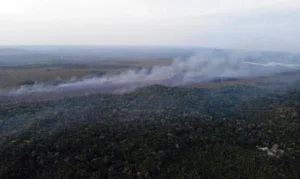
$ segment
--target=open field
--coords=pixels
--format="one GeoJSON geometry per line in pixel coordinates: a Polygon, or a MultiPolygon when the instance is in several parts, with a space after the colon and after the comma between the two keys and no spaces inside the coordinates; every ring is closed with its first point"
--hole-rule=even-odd
{"type": "MultiPolygon", "coordinates": [[[[25,82],[32,81],[45,83],[58,82],[68,81],[73,79],[81,79],[90,77],[95,76],[101,76],[105,74],[118,74],[125,71],[129,69],[140,69],[144,68],[149,69],[155,66],[166,66],[172,63],[172,59],[154,59],[150,60],[142,59],[137,60],[106,60],[97,62],[81,63],[73,63],[42,64],[37,64],[17,66],[0,66],[0,89],[6,89],[13,88],[17,87],[21,85],[25,82]]],[[[226,86],[239,85],[253,85],[257,86],[261,83],[270,82],[277,82],[281,80],[286,80],[290,79],[290,76],[286,74],[278,74],[278,75],[255,77],[250,77],[242,79],[229,80],[221,81],[223,80],[209,82],[205,83],[187,85],[187,87],[208,88],[217,88],[226,86]]]]}
{"type": "Polygon", "coordinates": [[[163,66],[171,64],[172,60],[163,59],[161,60],[129,60],[125,61],[119,60],[102,61],[98,62],[82,64],[59,64],[37,65],[28,65],[8,67],[0,67],[0,88],[9,88],[16,87],[27,81],[48,82],[52,82],[67,81],[73,78],[81,79],[85,77],[94,76],[100,76],[106,74],[117,74],[125,71],[131,68],[151,68],[154,66],[163,66]]]}
{"type": "Polygon", "coordinates": [[[277,74],[269,76],[251,77],[238,79],[230,80],[224,80],[213,81],[205,83],[195,84],[186,85],[186,87],[193,88],[218,88],[234,86],[243,85],[257,87],[265,88],[268,83],[267,87],[275,87],[289,85],[295,81],[299,80],[300,78],[300,71],[294,71],[296,72],[289,73],[277,74]]]}
{"type": "MultiPolygon", "coordinates": [[[[116,75],[131,69],[150,69],[153,67],[162,67],[171,65],[175,70],[177,67],[173,65],[171,60],[164,59],[150,60],[141,59],[139,60],[116,60],[102,61],[90,63],[81,63],[41,64],[4,67],[0,67],[0,103],[17,103],[23,101],[40,101],[62,99],[62,98],[80,96],[101,93],[110,93],[117,94],[130,92],[142,87],[156,84],[168,86],[176,86],[192,88],[202,88],[206,89],[236,86],[243,86],[265,88],[276,88],[282,86],[287,86],[291,83],[299,79],[299,71],[294,71],[262,76],[250,76],[242,78],[228,78],[224,77],[216,78],[212,78],[206,81],[201,81],[201,75],[194,79],[195,83],[174,85],[174,82],[184,79],[179,72],[176,76],[165,77],[169,74],[164,71],[171,68],[158,68],[159,75],[152,78],[148,70],[141,70],[141,76],[138,70],[133,76],[129,74],[116,75]],[[94,77],[100,77],[107,74],[109,80],[105,81],[107,78],[91,78],[94,77]],[[37,82],[43,85],[31,86],[37,82]],[[161,74],[165,78],[159,78],[161,74]],[[21,87],[21,85],[26,85],[21,87]]],[[[201,64],[197,68],[201,69],[201,64]]]]}

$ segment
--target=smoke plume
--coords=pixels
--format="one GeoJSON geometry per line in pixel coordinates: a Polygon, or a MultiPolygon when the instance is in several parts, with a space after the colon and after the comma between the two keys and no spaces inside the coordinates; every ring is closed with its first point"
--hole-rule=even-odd
{"type": "MultiPolygon", "coordinates": [[[[174,59],[172,64],[168,66],[156,66],[150,69],[133,70],[129,70],[118,75],[108,75],[101,77],[97,77],[86,79],[79,81],[74,81],[56,85],[39,84],[35,84],[31,86],[22,86],[17,89],[9,91],[7,95],[10,98],[39,98],[47,96],[57,97],[66,95],[80,95],[94,93],[120,93],[129,92],[137,88],[150,85],[157,84],[172,86],[177,86],[195,83],[203,83],[218,78],[239,78],[252,77],[266,75],[270,75],[275,73],[286,72],[299,69],[300,67],[298,63],[288,64],[284,64],[281,58],[279,60],[275,58],[254,60],[248,55],[236,53],[226,53],[223,51],[218,50],[204,53],[202,52],[185,59],[174,59]]],[[[295,63],[295,58],[291,60],[295,63]]]]}

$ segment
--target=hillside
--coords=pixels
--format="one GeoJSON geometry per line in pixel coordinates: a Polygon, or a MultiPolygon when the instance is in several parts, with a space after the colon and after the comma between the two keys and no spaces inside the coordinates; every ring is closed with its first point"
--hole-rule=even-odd
{"type": "Polygon", "coordinates": [[[101,94],[69,98],[52,101],[21,103],[1,105],[0,110],[1,121],[0,178],[140,178],[195,178],[200,177],[211,178],[296,178],[300,175],[299,171],[300,143],[300,123],[299,119],[300,109],[300,81],[291,84],[279,85],[274,89],[274,84],[268,83],[263,84],[259,87],[255,86],[239,85],[208,89],[202,88],[192,88],[166,87],[158,85],[143,88],[131,93],[120,95],[111,95],[101,94]],[[278,144],[280,149],[284,150],[284,154],[279,157],[268,156],[266,152],[259,151],[255,146],[270,147],[274,144],[278,144]]]}

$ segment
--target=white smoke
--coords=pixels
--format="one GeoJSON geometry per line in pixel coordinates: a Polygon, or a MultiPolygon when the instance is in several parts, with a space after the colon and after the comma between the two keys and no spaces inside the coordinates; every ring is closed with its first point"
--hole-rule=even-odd
{"type": "Polygon", "coordinates": [[[209,51],[211,52],[197,54],[186,59],[174,59],[172,64],[168,66],[156,66],[151,69],[133,70],[129,70],[118,75],[109,75],[101,77],[97,77],[86,79],[79,81],[72,81],[65,83],[56,85],[36,84],[29,86],[22,86],[9,92],[10,96],[41,94],[49,95],[66,94],[80,94],[104,92],[105,93],[113,93],[117,92],[121,93],[131,91],[139,87],[156,84],[172,86],[185,85],[185,84],[206,82],[213,79],[223,77],[230,77],[239,78],[255,76],[268,75],[280,72],[284,72],[299,69],[299,64],[286,64],[275,62],[270,59],[268,60],[264,59],[264,63],[246,61],[247,57],[236,53],[227,54],[222,51],[209,51]]]}
{"type": "Polygon", "coordinates": [[[296,68],[300,68],[300,65],[296,64],[287,64],[275,62],[261,63],[251,62],[247,62],[245,61],[244,63],[255,65],[264,66],[274,67],[275,66],[283,67],[296,68]]]}

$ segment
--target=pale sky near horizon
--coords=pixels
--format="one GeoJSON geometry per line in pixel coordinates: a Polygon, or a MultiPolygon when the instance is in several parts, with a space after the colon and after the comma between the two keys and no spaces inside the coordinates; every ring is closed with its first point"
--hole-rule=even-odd
{"type": "Polygon", "coordinates": [[[200,46],[254,50],[276,50],[300,52],[300,0],[189,0],[0,0],[0,45],[163,45],[186,46],[200,46]]]}

